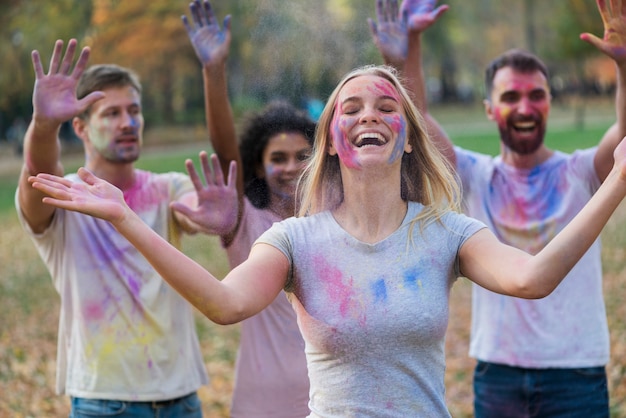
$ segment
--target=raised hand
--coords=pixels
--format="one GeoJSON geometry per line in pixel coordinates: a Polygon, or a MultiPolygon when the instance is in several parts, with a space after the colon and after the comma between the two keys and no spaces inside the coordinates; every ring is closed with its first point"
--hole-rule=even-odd
{"type": "Polygon", "coordinates": [[[88,47],[83,48],[74,67],[72,67],[78,41],[71,39],[68,43],[66,52],[62,59],[63,41],[58,39],[55,43],[48,73],[44,73],[39,52],[36,50],[32,52],[32,61],[36,79],[33,94],[33,119],[42,122],[48,122],[52,125],[58,125],[81,113],[94,102],[104,97],[104,92],[93,92],[80,100],[76,99],[76,87],[79,79],[86,67],[90,52],[88,47]]]}
{"type": "Polygon", "coordinates": [[[185,26],[188,35],[197,56],[203,65],[214,64],[219,64],[225,62],[228,56],[231,38],[230,25],[230,14],[225,17],[223,23],[223,30],[221,30],[209,1],[194,0],[189,6],[194,25],[192,26],[189,22],[187,16],[183,15],[182,20],[185,26]]]}
{"type": "Polygon", "coordinates": [[[408,44],[407,21],[407,15],[405,14],[401,17],[398,10],[398,0],[376,0],[376,13],[377,21],[368,18],[368,22],[374,42],[386,63],[392,65],[401,70],[407,55],[408,44]]]}
{"type": "Polygon", "coordinates": [[[626,62],[626,3],[621,0],[597,0],[597,5],[604,24],[604,35],[603,39],[589,33],[584,33],[580,35],[581,39],[589,43],[617,62],[626,62]]]}
{"type": "Polygon", "coordinates": [[[449,6],[443,5],[435,7],[437,0],[404,0],[401,6],[400,14],[406,15],[409,32],[422,32],[435,23],[444,12],[448,10],[449,6]]]}
{"type": "Polygon", "coordinates": [[[79,212],[106,220],[114,223],[122,221],[131,209],[126,204],[121,190],[96,176],[88,170],[81,167],[78,171],[78,175],[84,183],[71,181],[66,178],[44,173],[29,177],[28,181],[36,189],[48,195],[43,199],[44,203],[60,208],[79,212]]]}
{"type": "Polygon", "coordinates": [[[204,182],[197,172],[191,160],[186,161],[187,170],[196,190],[198,203],[197,209],[193,209],[180,202],[171,203],[171,208],[185,216],[200,228],[201,232],[223,236],[229,233],[236,227],[238,212],[238,193],[236,188],[237,176],[237,169],[236,162],[232,161],[229,167],[228,184],[225,184],[225,179],[217,155],[212,154],[210,167],[207,153],[203,151],[199,154],[204,182]]]}

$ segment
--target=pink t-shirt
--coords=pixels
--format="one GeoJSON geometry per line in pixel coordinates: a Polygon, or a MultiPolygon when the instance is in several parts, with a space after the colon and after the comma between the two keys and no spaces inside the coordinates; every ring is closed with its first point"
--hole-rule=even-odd
{"type": "MultiPolygon", "coordinates": [[[[236,363],[235,384],[231,409],[231,417],[282,418],[304,417],[308,415],[309,385],[303,339],[298,328],[295,312],[283,292],[260,313],[242,322],[240,342],[236,363]]],[[[245,198],[243,215],[238,231],[233,241],[226,249],[231,268],[241,264],[248,256],[255,240],[281,218],[269,210],[257,209],[245,198]]]]}

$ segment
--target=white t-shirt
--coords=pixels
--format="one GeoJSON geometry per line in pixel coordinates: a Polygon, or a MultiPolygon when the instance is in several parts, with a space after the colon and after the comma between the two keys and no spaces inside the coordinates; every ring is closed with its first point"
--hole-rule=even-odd
{"type": "MultiPolygon", "coordinates": [[[[56,209],[51,225],[42,234],[33,234],[22,216],[16,193],[16,207],[21,223],[29,234],[52,277],[53,283],[61,298],[57,362],[57,391],[75,397],[137,401],[170,399],[189,394],[208,382],[198,340],[191,306],[161,278],[140,253],[108,222],[75,212],[56,209]]],[[[181,232],[173,220],[169,203],[193,189],[190,179],[179,173],[156,174],[136,169],[136,185],[125,193],[126,202],[150,227],[173,244],[178,245],[181,232]]],[[[74,173],[65,177],[73,181],[81,181],[74,173]]]]}
{"type": "MultiPolygon", "coordinates": [[[[602,285],[601,247],[598,239],[552,294],[543,299],[529,300],[503,296],[474,285],[470,355],[480,360],[507,365],[532,368],[571,368],[604,366],[609,360],[609,339],[602,285]]],[[[596,148],[576,152],[570,155],[558,151],[544,163],[530,170],[516,169],[503,163],[501,159],[456,148],[457,169],[463,183],[463,196],[467,214],[484,222],[501,241],[533,254],[539,252],[580,210],[600,186],[593,162],[596,148]]]]}
{"type": "Polygon", "coordinates": [[[291,275],[285,288],[297,314],[299,327],[304,338],[311,387],[310,396],[311,417],[374,417],[378,418],[435,417],[450,416],[445,403],[444,373],[445,369],[444,341],[448,320],[449,290],[459,274],[458,253],[466,239],[484,227],[482,223],[457,213],[446,214],[441,221],[429,224],[422,231],[419,224],[412,226],[411,221],[424,207],[417,203],[409,203],[407,214],[401,226],[388,237],[372,245],[359,241],[339,226],[330,212],[323,212],[309,217],[291,218],[276,224],[256,241],[269,244],[284,252],[291,265],[291,275]]]}

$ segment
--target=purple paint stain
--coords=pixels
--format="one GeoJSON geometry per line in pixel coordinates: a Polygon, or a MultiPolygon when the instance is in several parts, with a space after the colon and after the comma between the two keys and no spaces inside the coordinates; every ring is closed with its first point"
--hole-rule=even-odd
{"type": "Polygon", "coordinates": [[[397,135],[396,143],[388,161],[390,164],[401,158],[404,153],[404,148],[406,136],[406,121],[404,117],[400,115],[394,115],[396,116],[385,117],[383,118],[385,121],[397,135]]]}
{"type": "Polygon", "coordinates": [[[356,156],[356,150],[352,149],[346,134],[349,124],[353,124],[352,118],[346,121],[342,121],[341,118],[343,111],[341,103],[337,102],[335,112],[331,126],[331,134],[335,148],[339,157],[346,167],[351,168],[358,168],[359,166],[356,156]]]}
{"type": "Polygon", "coordinates": [[[134,277],[135,276],[129,276],[127,280],[128,286],[131,291],[131,292],[136,299],[138,299],[141,288],[141,282],[134,277]]]}

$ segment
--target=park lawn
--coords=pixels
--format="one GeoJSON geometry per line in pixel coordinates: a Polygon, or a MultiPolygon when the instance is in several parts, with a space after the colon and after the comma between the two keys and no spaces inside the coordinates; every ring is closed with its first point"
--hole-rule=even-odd
{"type": "MultiPolygon", "coordinates": [[[[3,311],[0,329],[0,417],[67,416],[70,406],[66,397],[55,395],[56,340],[59,300],[45,268],[18,223],[12,206],[17,175],[16,171],[0,174],[0,267],[0,305],[3,311]]],[[[626,291],[626,205],[622,205],[603,233],[603,254],[605,270],[605,295],[611,335],[611,362],[608,366],[611,395],[612,417],[626,416],[626,308],[622,301],[626,291]]],[[[472,417],[472,373],[474,361],[468,357],[470,309],[470,283],[462,278],[452,289],[449,328],[446,344],[447,358],[446,382],[448,403],[453,417],[472,417]]],[[[207,369],[211,377],[211,384],[200,391],[206,417],[227,417],[232,385],[233,367],[238,341],[239,326],[217,326],[198,314],[197,327],[207,369]]],[[[198,151],[204,147],[201,141],[193,141],[182,146],[148,147],[137,166],[156,171],[184,171],[184,158],[197,158],[198,151]]],[[[498,138],[494,126],[486,124],[468,129],[459,121],[450,119],[445,125],[456,144],[493,155],[498,152],[498,138]]],[[[199,235],[184,238],[183,251],[220,277],[226,274],[228,266],[217,238],[199,235]]],[[[580,129],[554,128],[546,139],[548,146],[566,151],[595,144],[609,124],[603,122],[580,129]]],[[[69,155],[64,161],[68,171],[75,170],[82,162],[82,155],[69,155]]],[[[147,145],[151,137],[147,132],[147,145]]]]}

